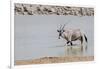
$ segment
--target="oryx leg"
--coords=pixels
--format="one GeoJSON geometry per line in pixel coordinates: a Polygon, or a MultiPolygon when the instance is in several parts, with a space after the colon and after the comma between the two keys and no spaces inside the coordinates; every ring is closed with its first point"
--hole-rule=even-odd
{"type": "Polygon", "coordinates": [[[67,44],[69,44],[70,42],[71,47],[73,45],[72,41],[68,41],[67,44]]]}
{"type": "Polygon", "coordinates": [[[83,37],[81,35],[80,39],[81,43],[81,51],[83,51],[83,37]]]}
{"type": "Polygon", "coordinates": [[[87,38],[83,33],[83,36],[81,36],[81,44],[85,52],[86,50],[87,52],[87,45],[83,45],[86,40],[86,44],[87,42],[87,38]],[[84,41],[84,42],[83,43],[83,41],[84,41]]]}
{"type": "Polygon", "coordinates": [[[67,46],[68,44],[66,42],[64,46],[67,46]]]}
{"type": "Polygon", "coordinates": [[[67,46],[70,42],[71,41],[67,41],[67,46]]]}
{"type": "Polygon", "coordinates": [[[73,45],[72,42],[73,41],[70,41],[71,47],[73,45]]]}
{"type": "MultiPolygon", "coordinates": [[[[86,43],[89,43],[88,42],[86,35],[84,33],[84,36],[86,43]]],[[[87,52],[87,44],[86,45],[85,49],[87,52]]]]}
{"type": "Polygon", "coordinates": [[[80,37],[81,45],[83,44],[83,37],[82,36],[80,37]]]}
{"type": "Polygon", "coordinates": [[[70,41],[67,41],[67,43],[68,45],[70,41]]]}
{"type": "Polygon", "coordinates": [[[73,44],[72,43],[72,33],[69,34],[69,39],[68,41],[72,47],[73,44]]]}

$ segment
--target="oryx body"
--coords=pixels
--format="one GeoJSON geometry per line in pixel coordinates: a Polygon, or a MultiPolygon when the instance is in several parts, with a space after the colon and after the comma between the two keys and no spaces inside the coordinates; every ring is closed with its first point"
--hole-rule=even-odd
{"type": "Polygon", "coordinates": [[[56,31],[59,33],[59,40],[60,38],[61,37],[66,40],[66,44],[69,44],[70,42],[71,47],[73,45],[72,41],[74,41],[79,40],[81,43],[82,49],[83,47],[83,41],[87,42],[87,38],[84,33],[82,33],[80,29],[75,29],[69,28],[65,28],[65,24],[62,28],[62,25],[59,30],[56,31]]]}

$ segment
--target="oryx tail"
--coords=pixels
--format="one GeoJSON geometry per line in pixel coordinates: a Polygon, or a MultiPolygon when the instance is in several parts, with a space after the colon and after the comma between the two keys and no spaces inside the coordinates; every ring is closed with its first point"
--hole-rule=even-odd
{"type": "Polygon", "coordinates": [[[89,43],[88,42],[88,41],[87,37],[83,32],[82,37],[83,42],[89,43]]]}
{"type": "Polygon", "coordinates": [[[88,42],[86,35],[84,34],[85,41],[88,42]]]}

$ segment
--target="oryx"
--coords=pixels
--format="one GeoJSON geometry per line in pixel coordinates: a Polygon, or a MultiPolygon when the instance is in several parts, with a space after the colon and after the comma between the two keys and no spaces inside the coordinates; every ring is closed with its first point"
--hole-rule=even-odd
{"type": "MultiPolygon", "coordinates": [[[[66,40],[66,44],[70,44],[70,46],[73,46],[72,40],[73,41],[79,40],[81,43],[81,47],[82,45],[81,49],[83,49],[83,42],[85,41],[87,44],[87,38],[85,34],[80,31],[80,29],[65,29],[65,25],[67,24],[62,25],[64,26],[61,25],[59,29],[57,31],[59,34],[59,40],[60,38],[61,37],[66,40]]],[[[87,49],[87,46],[84,48],[87,49]]]]}

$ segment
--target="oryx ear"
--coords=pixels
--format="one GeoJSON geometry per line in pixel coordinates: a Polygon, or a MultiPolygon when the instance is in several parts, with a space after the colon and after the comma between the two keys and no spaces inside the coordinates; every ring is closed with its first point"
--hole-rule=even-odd
{"type": "Polygon", "coordinates": [[[59,32],[59,30],[56,31],[59,32]]]}

